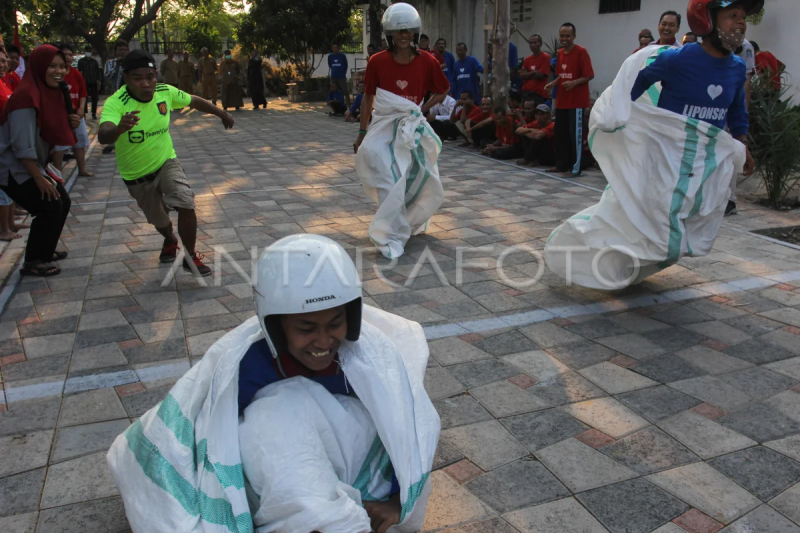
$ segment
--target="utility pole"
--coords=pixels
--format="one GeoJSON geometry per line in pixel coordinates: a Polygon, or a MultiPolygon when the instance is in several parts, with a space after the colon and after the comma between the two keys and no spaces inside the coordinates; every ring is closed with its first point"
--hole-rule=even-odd
{"type": "Polygon", "coordinates": [[[509,54],[510,20],[510,0],[495,0],[496,13],[492,46],[493,51],[492,74],[492,95],[494,105],[506,107],[510,81],[510,76],[508,60],[509,54]]]}
{"type": "Polygon", "coordinates": [[[483,0],[484,35],[484,45],[482,66],[484,66],[484,72],[482,81],[481,94],[485,96],[489,95],[488,85],[489,77],[488,67],[489,61],[488,46],[490,42],[491,33],[494,28],[494,26],[488,23],[488,5],[487,0],[483,0]]]}

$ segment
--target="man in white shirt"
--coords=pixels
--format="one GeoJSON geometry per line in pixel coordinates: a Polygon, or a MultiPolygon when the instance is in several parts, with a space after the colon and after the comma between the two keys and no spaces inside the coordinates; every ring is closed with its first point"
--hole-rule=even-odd
{"type": "Polygon", "coordinates": [[[451,116],[456,104],[456,100],[452,97],[448,95],[443,102],[432,106],[427,116],[427,120],[436,134],[443,140],[455,140],[461,135],[457,127],[451,121],[451,116]]]}

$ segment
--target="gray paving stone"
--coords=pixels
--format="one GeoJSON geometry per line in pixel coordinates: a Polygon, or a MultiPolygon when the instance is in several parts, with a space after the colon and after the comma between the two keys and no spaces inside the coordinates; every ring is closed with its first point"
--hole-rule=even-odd
{"type": "Polygon", "coordinates": [[[121,533],[131,530],[127,520],[123,503],[119,496],[43,510],[40,515],[37,533],[44,533],[58,531],[62,533],[83,533],[88,532],[121,533]]]}
{"type": "Polygon", "coordinates": [[[117,326],[123,326],[128,325],[128,322],[119,310],[107,310],[103,311],[90,313],[84,313],[81,317],[80,324],[78,330],[82,331],[94,329],[109,328],[117,326]]]}
{"type": "Polygon", "coordinates": [[[33,513],[28,513],[0,518],[0,529],[6,533],[33,533],[36,526],[36,521],[38,517],[38,512],[31,512],[33,513]]]}
{"type": "Polygon", "coordinates": [[[484,520],[494,514],[491,510],[443,471],[433,472],[431,478],[433,487],[422,531],[428,531],[442,529],[446,527],[484,520]]]}
{"type": "Polygon", "coordinates": [[[728,524],[758,506],[760,501],[714,468],[703,462],[699,462],[658,473],[650,475],[646,479],[718,521],[724,524],[728,524]]]}
{"type": "Polygon", "coordinates": [[[569,532],[592,533],[607,533],[606,529],[583,507],[573,498],[566,498],[553,502],[547,503],[510,513],[504,516],[505,519],[523,533],[558,533],[569,532]]]}
{"type": "Polygon", "coordinates": [[[790,307],[781,308],[760,313],[761,316],[795,327],[800,327],[800,310],[790,307]]]}
{"type": "Polygon", "coordinates": [[[789,520],[773,509],[766,505],[762,505],[719,532],[722,533],[800,533],[800,527],[789,520]]]}
{"type": "Polygon", "coordinates": [[[657,383],[636,373],[609,362],[604,362],[599,364],[584,368],[578,371],[582,376],[588,379],[608,393],[614,395],[639,389],[650,387],[657,384],[657,383]]]}
{"type": "Polygon", "coordinates": [[[735,481],[750,492],[762,500],[767,501],[775,497],[789,487],[800,481],[800,463],[768,448],[757,446],[719,457],[709,462],[709,464],[735,481]]]}
{"type": "Polygon", "coordinates": [[[589,341],[585,341],[557,347],[548,348],[547,352],[554,356],[562,362],[574,370],[578,370],[590,366],[606,361],[615,357],[617,353],[609,349],[594,342],[589,341]]]}
{"type": "Polygon", "coordinates": [[[164,398],[172,387],[172,385],[162,387],[153,389],[147,391],[126,396],[122,398],[123,405],[127,413],[128,417],[133,418],[140,417],[164,398]]]}
{"type": "Polygon", "coordinates": [[[715,321],[684,325],[685,328],[701,334],[713,339],[732,345],[745,341],[751,338],[748,334],[741,331],[721,321],[715,320],[715,321]]]}
{"type": "Polygon", "coordinates": [[[464,455],[460,452],[445,442],[440,440],[435,453],[433,463],[432,470],[438,470],[463,459],[464,455]]]}
{"type": "Polygon", "coordinates": [[[606,318],[595,319],[565,327],[566,330],[581,336],[587,339],[598,339],[602,337],[611,337],[616,335],[620,335],[628,333],[626,329],[618,325],[606,318]]]}
{"type": "Polygon", "coordinates": [[[742,391],[757,400],[763,400],[771,397],[785,390],[796,383],[796,380],[779,374],[762,367],[756,367],[748,369],[727,373],[719,376],[721,380],[742,391]]]}
{"type": "Polygon", "coordinates": [[[635,479],[602,487],[577,495],[577,499],[612,533],[647,533],[681,515],[689,509],[688,505],[644,479],[635,479]]]}
{"type": "Polygon", "coordinates": [[[760,365],[793,358],[797,355],[774,343],[761,338],[755,338],[725,349],[724,353],[745,361],[755,364],[760,365]]]}
{"type": "Polygon", "coordinates": [[[648,426],[648,422],[613,398],[599,398],[560,407],[564,412],[616,439],[620,438],[648,426]]]}
{"type": "Polygon", "coordinates": [[[757,337],[764,334],[781,327],[781,323],[762,317],[754,315],[747,315],[723,320],[724,323],[752,337],[757,337]]]}
{"type": "Polygon", "coordinates": [[[467,389],[471,389],[512,377],[520,373],[519,369],[495,359],[485,360],[455,365],[447,368],[450,374],[464,384],[467,389]]]}
{"type": "Polygon", "coordinates": [[[558,409],[551,409],[545,411],[535,412],[514,416],[501,420],[502,424],[507,428],[512,435],[530,451],[534,452],[572,437],[589,429],[588,426],[558,409]]]}
{"type": "Polygon", "coordinates": [[[173,359],[187,356],[187,352],[185,339],[181,338],[175,338],[163,341],[125,349],[123,352],[126,358],[131,365],[136,365],[173,359]]]}
{"type": "Polygon", "coordinates": [[[641,335],[651,342],[660,346],[668,352],[675,352],[689,348],[707,340],[707,336],[680,328],[672,328],[659,330],[641,333],[641,335]]]}
{"type": "Polygon", "coordinates": [[[456,337],[447,338],[431,341],[429,345],[431,355],[441,364],[444,366],[491,358],[491,356],[482,350],[456,337]]]}
{"type": "Polygon", "coordinates": [[[668,383],[698,377],[704,375],[705,371],[693,365],[684,359],[671,354],[667,354],[650,358],[631,367],[632,370],[649,378],[661,383],[668,383]]]}
{"type": "Polygon", "coordinates": [[[502,513],[566,497],[570,494],[566,487],[561,483],[539,462],[529,459],[523,459],[500,467],[466,484],[466,488],[495,510],[502,513]]]}
{"type": "Polygon", "coordinates": [[[545,381],[554,378],[563,373],[569,372],[569,368],[556,358],[546,352],[539,350],[535,350],[503,356],[502,360],[516,367],[523,372],[541,381],[545,381]]]}
{"type": "Polygon", "coordinates": [[[63,401],[58,423],[59,427],[70,426],[122,418],[126,418],[126,413],[120,400],[113,388],[102,388],[65,396],[63,401]]]}
{"type": "Polygon", "coordinates": [[[13,382],[21,380],[27,380],[51,376],[66,375],[69,361],[69,354],[60,354],[62,355],[49,356],[25,361],[18,363],[3,366],[3,376],[6,382],[13,382]]]}
{"type": "Polygon", "coordinates": [[[714,376],[702,376],[696,378],[670,383],[669,386],[712,405],[714,405],[726,411],[732,411],[743,407],[752,401],[751,397],[714,376]]]}
{"type": "Polygon", "coordinates": [[[425,381],[425,388],[431,400],[434,401],[464,392],[464,387],[444,368],[439,367],[435,368],[428,368],[426,372],[425,381]]]}
{"type": "Polygon", "coordinates": [[[703,416],[690,411],[686,411],[669,418],[658,423],[658,426],[702,458],[707,459],[753,446],[756,442],[703,416]]]}
{"type": "Polygon", "coordinates": [[[48,470],[47,481],[42,495],[41,508],[44,509],[118,495],[119,491],[108,467],[106,460],[106,452],[101,452],[53,465],[48,470]]]}
{"type": "Polygon", "coordinates": [[[70,363],[70,372],[85,370],[103,368],[128,364],[128,362],[116,342],[94,346],[87,348],[75,350],[72,355],[70,363]]]}
{"type": "Polygon", "coordinates": [[[518,331],[543,348],[550,348],[563,345],[580,342],[585,342],[584,338],[568,331],[550,322],[543,322],[522,328],[518,331]]]}
{"type": "Polygon", "coordinates": [[[675,355],[688,362],[695,367],[711,375],[718,375],[745,369],[754,366],[750,363],[701,345],[697,345],[687,349],[676,352],[675,355]]]}
{"type": "Polygon", "coordinates": [[[441,533],[518,533],[518,531],[507,522],[500,517],[452,528],[448,528],[441,533]]]}
{"type": "Polygon", "coordinates": [[[53,431],[40,431],[0,438],[0,457],[4,458],[0,464],[0,478],[41,467],[46,466],[52,440],[53,431]]]}
{"type": "Polygon", "coordinates": [[[486,352],[498,357],[537,349],[538,347],[535,343],[517,331],[505,333],[489,337],[475,343],[474,346],[486,352]]]}
{"type": "Polygon", "coordinates": [[[797,524],[800,524],[800,484],[796,484],[771,501],[770,504],[771,506],[797,524]]]}
{"type": "Polygon", "coordinates": [[[7,412],[0,412],[0,437],[31,432],[44,429],[53,429],[56,425],[61,399],[57,397],[46,398],[12,402],[7,412]]]}
{"type": "Polygon", "coordinates": [[[639,314],[635,312],[626,312],[610,316],[609,319],[631,332],[636,333],[641,333],[649,331],[655,331],[661,329],[668,329],[670,326],[639,314]]]}
{"type": "Polygon", "coordinates": [[[56,334],[73,333],[77,330],[78,320],[78,316],[73,316],[49,320],[45,320],[41,322],[23,325],[19,327],[20,336],[25,339],[35,337],[52,335],[56,334]]]}
{"type": "Polygon", "coordinates": [[[718,422],[725,426],[762,443],[795,434],[800,433],[800,423],[786,416],[776,409],[762,403],[755,403],[743,409],[720,418],[718,422]]]}
{"type": "Polygon", "coordinates": [[[530,393],[547,402],[551,405],[560,405],[598,398],[606,395],[604,391],[587,380],[575,372],[569,371],[558,376],[536,384],[528,389],[530,393]]]}
{"type": "Polygon", "coordinates": [[[45,479],[46,468],[40,468],[0,479],[0,517],[5,517],[13,515],[37,511],[40,497],[45,479]]]}
{"type": "Polygon", "coordinates": [[[488,420],[494,418],[475,399],[468,395],[461,395],[439,400],[433,403],[439,414],[441,422],[441,429],[446,429],[488,420]]]}
{"type": "Polygon", "coordinates": [[[67,333],[65,334],[51,335],[31,338],[23,340],[26,355],[28,359],[40,358],[63,353],[71,351],[75,337],[75,333],[67,333]]]}
{"type": "Polygon", "coordinates": [[[794,391],[785,391],[765,401],[764,403],[769,406],[774,408],[783,414],[796,421],[800,422],[800,394],[795,393],[794,391]]]}
{"type": "Polygon", "coordinates": [[[450,429],[442,431],[441,437],[446,442],[462,453],[480,468],[486,471],[491,470],[528,454],[527,450],[515,440],[509,432],[497,421],[492,420],[450,429]]]}
{"type": "Polygon", "coordinates": [[[536,457],[563,483],[571,490],[576,493],[615,483],[636,477],[635,472],[621,465],[585,444],[575,439],[568,439],[543,449],[536,452],[536,457]]]}
{"type": "Polygon", "coordinates": [[[701,460],[697,456],[675,440],[656,427],[651,426],[606,446],[599,450],[604,454],[641,475],[645,475],[701,460]]]}
{"type": "Polygon", "coordinates": [[[790,331],[786,328],[782,328],[771,332],[761,336],[760,339],[781,347],[797,355],[800,355],[800,343],[798,343],[798,336],[790,331]]]}
{"type": "Polygon", "coordinates": [[[632,333],[627,333],[614,336],[595,339],[597,342],[611,349],[637,359],[642,360],[665,353],[665,349],[638,334],[632,333]]]}
{"type": "Polygon", "coordinates": [[[74,349],[79,349],[101,344],[106,344],[112,342],[119,342],[136,339],[138,338],[132,327],[128,325],[122,325],[106,328],[100,328],[83,331],[79,331],[75,339],[74,349]]]}
{"type": "Polygon", "coordinates": [[[97,452],[108,450],[116,437],[125,431],[130,424],[129,419],[125,419],[59,428],[56,437],[51,457],[51,463],[56,463],[97,452]]]}
{"type": "Polygon", "coordinates": [[[652,423],[658,422],[676,414],[685,411],[703,402],[679,391],[663,385],[634,391],[615,396],[615,398],[652,423]]]}
{"type": "Polygon", "coordinates": [[[495,382],[470,390],[470,394],[496,418],[501,418],[547,408],[550,404],[525,390],[507,381],[503,380],[495,382]]]}

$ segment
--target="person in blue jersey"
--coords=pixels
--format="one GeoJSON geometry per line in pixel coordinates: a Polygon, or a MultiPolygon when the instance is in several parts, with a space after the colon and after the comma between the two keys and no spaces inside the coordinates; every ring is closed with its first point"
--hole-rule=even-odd
{"type": "Polygon", "coordinates": [[[453,79],[453,69],[455,61],[455,58],[453,54],[446,50],[447,43],[444,38],[439,38],[435,44],[435,49],[444,57],[445,61],[445,66],[443,69],[443,71],[450,82],[452,87],[453,79]]]}
{"type": "Polygon", "coordinates": [[[365,90],[365,84],[363,80],[358,82],[357,87],[358,92],[349,110],[345,114],[345,120],[348,122],[355,122],[360,117],[361,106],[365,90]]]}
{"type": "MultiPolygon", "coordinates": [[[[747,15],[759,12],[763,5],[763,0],[692,0],[689,5],[688,17],[691,30],[703,39],[701,44],[696,43],[663,51],[652,64],[641,70],[631,92],[631,97],[635,102],[650,86],[661,81],[662,89],[658,107],[695,119],[706,122],[723,130],[727,124],[732,136],[747,146],[749,120],[746,104],[745,84],[747,80],[745,63],[734,53],[744,42],[747,15]]],[[[748,149],[743,174],[750,175],[754,168],[754,161],[748,149]]]]}
{"type": "Polygon", "coordinates": [[[340,46],[336,43],[332,45],[332,51],[328,56],[328,63],[331,81],[336,83],[344,96],[345,106],[350,107],[350,97],[347,79],[348,62],[345,54],[340,52],[340,46]]]}
{"type": "Polygon", "coordinates": [[[466,44],[462,42],[457,44],[456,51],[458,59],[454,63],[453,67],[452,88],[451,95],[460,95],[464,90],[469,90],[477,97],[481,95],[479,73],[483,73],[483,67],[475,57],[467,55],[468,50],[466,44]]]}

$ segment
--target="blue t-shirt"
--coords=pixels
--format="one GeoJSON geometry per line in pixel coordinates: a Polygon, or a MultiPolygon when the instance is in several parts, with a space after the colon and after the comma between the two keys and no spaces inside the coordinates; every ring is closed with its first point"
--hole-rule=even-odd
{"type": "Polygon", "coordinates": [[[735,137],[748,134],[749,120],[745,99],[746,66],[742,60],[733,53],[721,59],[711,56],[697,43],[692,43],[677,49],[671,48],[660,53],[654,62],[640,71],[631,93],[632,100],[636,100],[654,83],[661,82],[662,88],[657,107],[709,123],[721,129],[728,125],[731,135],[735,137]]]}
{"type": "Polygon", "coordinates": [[[338,90],[330,90],[328,94],[328,97],[327,102],[336,101],[341,103],[344,99],[342,92],[343,91],[336,89],[338,90]]]}
{"type": "Polygon", "coordinates": [[[511,70],[516,69],[519,67],[518,53],[518,49],[513,43],[509,42],[509,52],[508,57],[509,67],[511,70]]]}
{"type": "Polygon", "coordinates": [[[445,61],[446,66],[443,70],[446,76],[451,82],[453,81],[452,77],[453,69],[455,61],[455,58],[453,54],[447,51],[446,50],[443,54],[445,61]]]}
{"type": "MultiPolygon", "coordinates": [[[[276,372],[272,362],[272,354],[265,339],[261,339],[250,346],[240,363],[238,385],[238,398],[239,414],[241,415],[260,389],[283,378],[276,372]]],[[[328,376],[305,378],[318,383],[332,394],[355,395],[343,373],[332,376],[328,376]]],[[[393,472],[390,496],[400,492],[399,482],[393,472]]]]}
{"type": "MultiPolygon", "coordinates": [[[[551,68],[551,72],[552,74],[556,74],[556,69],[557,57],[553,57],[550,62],[551,68]]],[[[557,99],[557,96],[558,84],[557,84],[553,87],[551,95],[552,99],[557,99]]]]}
{"type": "Polygon", "coordinates": [[[348,63],[346,55],[340,52],[341,53],[332,53],[328,55],[328,64],[330,71],[330,78],[346,78],[347,76],[348,63]]]}
{"type": "Polygon", "coordinates": [[[473,97],[476,99],[480,97],[480,81],[477,74],[483,72],[483,68],[476,58],[472,56],[467,56],[464,61],[456,60],[453,69],[453,87],[451,93],[454,97],[460,95],[462,91],[467,90],[472,91],[473,97]]]}
{"type": "Polygon", "coordinates": [[[358,93],[355,98],[349,110],[351,114],[353,114],[357,112],[360,112],[360,109],[363,97],[363,93],[358,93]]]}

